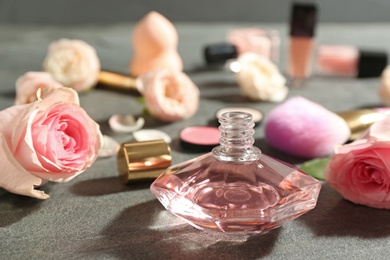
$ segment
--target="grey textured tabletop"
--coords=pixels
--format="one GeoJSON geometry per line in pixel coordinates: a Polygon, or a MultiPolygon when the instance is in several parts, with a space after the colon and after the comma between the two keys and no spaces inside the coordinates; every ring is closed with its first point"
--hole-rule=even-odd
{"type": "MultiPolygon", "coordinates": [[[[0,259],[261,259],[386,259],[390,253],[390,211],[355,205],[346,201],[327,184],[323,185],[316,208],[308,213],[266,234],[246,238],[206,233],[189,226],[166,211],[150,192],[148,183],[124,185],[118,177],[115,157],[99,159],[86,171],[68,183],[48,183],[41,188],[51,197],[44,201],[12,194],[0,189],[0,259]]],[[[0,25],[0,110],[5,109],[14,103],[16,79],[27,71],[39,71],[50,42],[62,38],[83,39],[96,48],[104,69],[126,73],[132,52],[130,37],[134,24],[126,24],[79,26],[67,27],[0,25]]],[[[251,102],[241,96],[233,75],[227,71],[207,70],[203,67],[202,49],[204,45],[224,41],[227,30],[249,26],[257,26],[277,29],[282,37],[281,69],[284,73],[287,27],[281,24],[197,23],[177,23],[176,27],[179,35],[179,52],[183,60],[185,71],[200,89],[201,97],[199,111],[192,118],[179,122],[164,124],[147,116],[145,128],[157,128],[170,134],[173,163],[183,162],[200,154],[186,153],[180,147],[178,137],[180,130],[189,125],[207,125],[213,123],[215,112],[222,107],[233,106],[250,106],[261,110],[266,114],[278,104],[265,102],[251,102]]],[[[288,97],[301,95],[320,104],[333,111],[349,110],[365,106],[381,105],[377,92],[379,79],[334,78],[314,75],[300,88],[290,88],[288,97]]],[[[141,114],[143,107],[134,95],[97,88],[80,96],[81,105],[93,119],[99,123],[103,132],[121,142],[134,140],[131,135],[114,133],[108,127],[108,118],[114,113],[126,113],[141,114]]],[[[390,24],[349,24],[344,25],[326,24],[319,26],[317,41],[324,43],[342,43],[365,47],[390,48],[390,24]]],[[[294,164],[303,163],[303,158],[297,158],[281,153],[269,146],[263,136],[263,126],[256,127],[255,144],[265,153],[294,164]]]]}

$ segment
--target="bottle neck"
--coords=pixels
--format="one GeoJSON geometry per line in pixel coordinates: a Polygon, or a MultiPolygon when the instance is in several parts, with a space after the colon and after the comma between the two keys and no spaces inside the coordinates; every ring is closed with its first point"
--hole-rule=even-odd
{"type": "Polygon", "coordinates": [[[221,115],[219,120],[220,124],[219,128],[221,132],[220,145],[212,150],[212,153],[215,159],[226,162],[250,162],[258,160],[260,158],[261,152],[258,148],[253,146],[254,140],[253,133],[254,135],[254,123],[251,114],[240,112],[228,112],[221,115]]]}

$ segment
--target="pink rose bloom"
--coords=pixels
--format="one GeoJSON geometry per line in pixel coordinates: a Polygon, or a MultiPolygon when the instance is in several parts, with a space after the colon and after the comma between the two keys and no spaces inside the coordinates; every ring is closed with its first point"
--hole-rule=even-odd
{"type": "Polygon", "coordinates": [[[199,97],[199,92],[198,88],[187,75],[180,71],[160,70],[155,70],[150,72],[142,74],[139,79],[141,83],[142,92],[146,102],[146,106],[152,116],[162,121],[168,122],[181,120],[192,116],[198,111],[199,97]]]}
{"type": "Polygon", "coordinates": [[[372,207],[390,209],[390,116],[370,126],[372,127],[359,139],[349,144],[336,147],[335,155],[332,157],[325,170],[324,176],[326,181],[346,199],[352,202],[372,207]]]}
{"type": "Polygon", "coordinates": [[[54,78],[65,86],[75,89],[78,92],[82,92],[87,90],[94,86],[97,82],[100,69],[100,62],[95,49],[87,43],[81,40],[61,39],[50,44],[47,55],[44,61],[43,67],[45,71],[49,72],[54,78]]]}
{"type": "Polygon", "coordinates": [[[23,75],[17,79],[16,84],[16,96],[15,103],[16,105],[23,104],[31,103],[37,100],[37,93],[38,89],[45,90],[46,92],[52,89],[63,87],[63,85],[56,81],[49,73],[45,72],[28,72],[23,75]]]}
{"type": "Polygon", "coordinates": [[[78,95],[74,90],[67,88],[59,88],[50,92],[42,100],[39,96],[37,101],[29,104],[14,106],[0,112],[0,186],[10,192],[42,199],[48,198],[47,194],[34,188],[43,184],[48,181],[59,182],[67,182],[87,169],[96,159],[102,143],[99,127],[78,104],[78,95]]]}

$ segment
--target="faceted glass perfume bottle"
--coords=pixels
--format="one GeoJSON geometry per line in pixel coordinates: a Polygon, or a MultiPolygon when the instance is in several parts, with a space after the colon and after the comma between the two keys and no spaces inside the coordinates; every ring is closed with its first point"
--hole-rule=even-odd
{"type": "Polygon", "coordinates": [[[160,175],[151,185],[151,191],[167,210],[199,229],[229,233],[257,234],[264,233],[296,218],[314,208],[321,188],[320,182],[291,165],[277,160],[261,153],[259,149],[254,146],[253,129],[254,123],[250,114],[241,112],[228,112],[223,114],[219,120],[221,133],[220,146],[214,148],[212,152],[186,162],[172,166],[160,175]]]}

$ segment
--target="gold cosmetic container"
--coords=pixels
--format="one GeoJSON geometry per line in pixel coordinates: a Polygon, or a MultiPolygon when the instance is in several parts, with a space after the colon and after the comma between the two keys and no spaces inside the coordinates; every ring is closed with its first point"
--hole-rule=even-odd
{"type": "Polygon", "coordinates": [[[155,179],[165,170],[171,165],[172,158],[169,145],[163,140],[152,140],[150,141],[134,142],[122,143],[119,147],[117,154],[117,167],[119,175],[126,184],[134,182],[147,181],[151,181],[155,179]]]}
{"type": "Polygon", "coordinates": [[[351,131],[351,134],[349,140],[351,141],[355,140],[369,128],[372,124],[381,120],[386,117],[386,113],[379,112],[374,109],[362,109],[358,110],[348,111],[335,113],[345,120],[351,131]]]}
{"type": "Polygon", "coordinates": [[[111,87],[120,90],[129,90],[137,92],[140,92],[140,88],[141,82],[136,78],[131,76],[113,72],[107,71],[100,71],[98,75],[98,83],[108,87],[111,87]]]}

